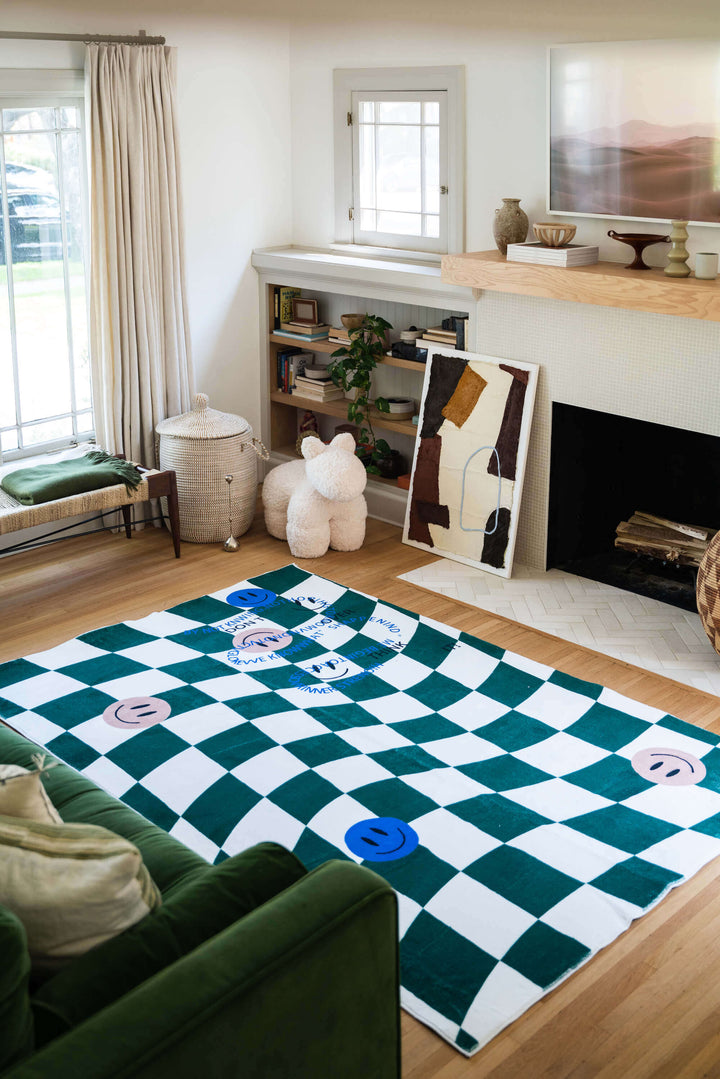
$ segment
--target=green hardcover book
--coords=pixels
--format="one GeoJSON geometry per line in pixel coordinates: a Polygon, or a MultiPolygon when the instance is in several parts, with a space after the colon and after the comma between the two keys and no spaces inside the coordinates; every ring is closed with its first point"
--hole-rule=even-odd
{"type": "Polygon", "coordinates": [[[292,318],[292,299],[299,296],[301,291],[299,288],[284,286],[275,286],[275,295],[274,329],[279,329],[282,322],[289,322],[292,318]]]}

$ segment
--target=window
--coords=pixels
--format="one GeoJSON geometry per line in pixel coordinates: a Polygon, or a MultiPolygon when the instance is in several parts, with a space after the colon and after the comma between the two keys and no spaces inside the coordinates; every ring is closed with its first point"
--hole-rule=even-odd
{"type": "Polygon", "coordinates": [[[0,91],[0,431],[3,458],[20,457],[92,437],[93,429],[89,359],[85,267],[87,196],[83,125],[82,77],[73,79],[74,91],[0,91]]]}
{"type": "Polygon", "coordinates": [[[429,68],[413,70],[335,71],[335,143],[336,229],[339,242],[435,253],[464,249],[463,68],[429,68]]]}

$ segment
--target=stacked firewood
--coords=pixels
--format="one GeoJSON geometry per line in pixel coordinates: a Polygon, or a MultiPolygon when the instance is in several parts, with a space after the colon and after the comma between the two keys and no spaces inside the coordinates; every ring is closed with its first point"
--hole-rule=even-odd
{"type": "Polygon", "coordinates": [[[698,566],[711,540],[715,534],[715,529],[676,522],[637,510],[628,521],[621,522],[616,529],[615,547],[636,553],[648,555],[664,561],[687,565],[698,566]]]}

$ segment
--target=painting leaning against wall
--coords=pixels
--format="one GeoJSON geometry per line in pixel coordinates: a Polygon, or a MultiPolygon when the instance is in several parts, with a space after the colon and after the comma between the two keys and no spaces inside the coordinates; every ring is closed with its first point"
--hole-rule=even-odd
{"type": "Polygon", "coordinates": [[[510,577],[538,370],[536,365],[444,349],[432,351],[427,363],[403,537],[405,543],[506,577],[510,577]]]}

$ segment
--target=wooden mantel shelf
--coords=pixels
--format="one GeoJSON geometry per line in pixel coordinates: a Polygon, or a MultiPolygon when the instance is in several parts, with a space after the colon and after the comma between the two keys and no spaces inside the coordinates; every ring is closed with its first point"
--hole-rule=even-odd
{"type": "Polygon", "coordinates": [[[589,266],[570,268],[507,261],[497,250],[442,256],[441,280],[451,284],[502,292],[555,299],[720,322],[720,277],[715,281],[701,281],[694,278],[674,279],[667,277],[660,268],[643,271],[625,269],[620,263],[600,262],[589,266]]]}

